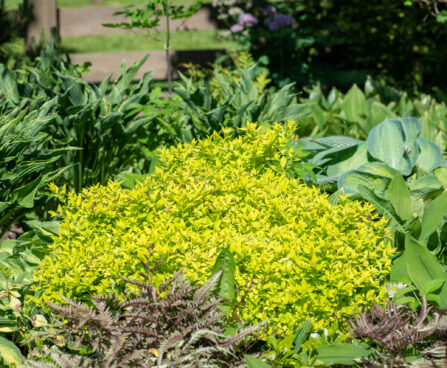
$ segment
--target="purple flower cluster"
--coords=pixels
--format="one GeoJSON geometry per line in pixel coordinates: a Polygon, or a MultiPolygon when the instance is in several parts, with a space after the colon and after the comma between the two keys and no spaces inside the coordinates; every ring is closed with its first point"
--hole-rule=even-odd
{"type": "MultiPolygon", "coordinates": [[[[263,15],[266,17],[264,21],[264,25],[268,27],[270,31],[276,31],[284,27],[293,26],[295,22],[293,17],[289,15],[285,14],[277,13],[275,6],[269,6],[263,9],[263,15]]],[[[231,32],[234,33],[242,32],[244,29],[252,27],[258,24],[258,19],[253,15],[249,13],[244,13],[239,15],[239,21],[230,28],[231,32]]]]}
{"type": "Polygon", "coordinates": [[[256,17],[249,13],[244,13],[239,15],[239,23],[235,24],[230,28],[231,32],[235,33],[243,31],[246,28],[252,27],[258,23],[258,21],[256,17]]]}
{"type": "Polygon", "coordinates": [[[264,15],[268,17],[264,20],[264,24],[268,27],[270,31],[276,31],[282,28],[294,25],[295,22],[293,17],[289,15],[285,14],[277,13],[275,7],[269,6],[263,10],[264,15]]]}

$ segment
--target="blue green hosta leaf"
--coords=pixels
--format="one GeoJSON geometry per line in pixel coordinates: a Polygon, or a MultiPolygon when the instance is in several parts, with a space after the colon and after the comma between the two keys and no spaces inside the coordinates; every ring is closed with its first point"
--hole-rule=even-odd
{"type": "Polygon", "coordinates": [[[442,156],[440,148],[433,142],[423,137],[418,137],[417,142],[420,151],[419,156],[417,161],[417,165],[422,169],[428,173],[431,173],[435,169],[440,167],[441,165],[442,156]]]}
{"type": "Polygon", "coordinates": [[[408,147],[405,138],[402,126],[399,120],[393,120],[387,119],[372,129],[368,137],[367,142],[368,151],[371,156],[380,161],[399,171],[402,175],[407,176],[411,174],[413,166],[408,153],[407,150],[411,150],[417,153],[417,148],[416,141],[412,146],[408,147]]]}
{"type": "Polygon", "coordinates": [[[363,185],[371,190],[379,196],[383,197],[386,189],[390,180],[384,177],[356,170],[348,171],[341,175],[338,181],[338,189],[343,189],[346,193],[350,194],[354,194],[359,193],[359,186],[363,185]]]}
{"type": "Polygon", "coordinates": [[[338,152],[334,158],[328,164],[327,172],[328,176],[331,176],[343,173],[350,170],[354,170],[358,168],[367,162],[368,162],[366,142],[358,145],[348,147],[343,150],[338,152]]]}
{"type": "Polygon", "coordinates": [[[429,195],[436,191],[441,190],[443,186],[442,182],[439,180],[437,176],[433,175],[428,175],[419,178],[413,181],[409,181],[409,188],[411,192],[412,197],[416,199],[425,198],[429,195]]]}
{"type": "Polygon", "coordinates": [[[422,125],[417,118],[411,117],[407,117],[403,118],[396,119],[400,122],[404,134],[405,142],[405,149],[411,162],[411,166],[415,166],[418,158],[419,152],[417,142],[417,140],[423,128],[422,125]]]}

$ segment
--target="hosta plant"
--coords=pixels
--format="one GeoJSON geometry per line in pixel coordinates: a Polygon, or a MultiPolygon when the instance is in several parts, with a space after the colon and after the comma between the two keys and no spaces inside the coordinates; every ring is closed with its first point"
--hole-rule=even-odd
{"type": "MultiPolygon", "coordinates": [[[[92,298],[93,308],[66,298],[67,306],[50,304],[53,311],[60,319],[61,323],[54,333],[58,340],[58,344],[67,346],[74,343],[76,347],[83,346],[84,355],[77,350],[52,352],[51,357],[58,367],[108,367],[155,367],[159,368],[178,367],[239,367],[242,358],[237,353],[237,343],[260,328],[260,325],[248,328],[233,336],[225,336],[225,315],[220,308],[223,300],[213,294],[223,271],[218,271],[211,279],[202,286],[193,286],[183,278],[182,270],[157,287],[152,283],[153,274],[162,264],[151,265],[149,256],[142,263],[147,272],[141,273],[144,281],[135,281],[124,278],[125,283],[131,286],[133,291],[127,290],[124,299],[119,299],[117,295],[92,298]]],[[[27,367],[53,367],[56,365],[28,361],[27,367]]]]}
{"type": "Polygon", "coordinates": [[[371,205],[341,198],[339,204],[333,206],[326,195],[290,176],[297,163],[293,144],[295,123],[264,128],[250,123],[236,139],[230,129],[206,139],[159,150],[159,164],[153,175],[130,190],[123,190],[119,182],[112,182],[105,186],[94,186],[79,193],[66,193],[53,187],[63,202],[58,214],[63,217],[59,235],[51,246],[53,254],[45,258],[35,276],[36,288],[45,292],[35,301],[64,303],[61,294],[79,301],[87,301],[90,295],[104,295],[114,291],[122,294],[123,286],[119,276],[137,278],[141,265],[135,260],[142,256],[148,241],[155,241],[154,260],[165,256],[165,261],[154,276],[157,284],[170,277],[176,270],[186,264],[185,276],[195,284],[201,284],[209,277],[217,256],[226,247],[234,256],[236,285],[239,291],[235,313],[242,322],[254,324],[269,319],[268,333],[277,335],[292,334],[300,324],[312,317],[314,331],[338,323],[335,314],[346,314],[385,297],[383,283],[389,272],[393,250],[387,240],[390,234],[385,220],[376,214],[371,205]]]}
{"type": "Polygon", "coordinates": [[[91,85],[82,80],[79,68],[63,58],[53,43],[48,45],[31,67],[8,70],[0,63],[0,239],[13,223],[23,223],[23,218],[35,210],[41,218],[51,207],[48,203],[48,197],[44,196],[45,186],[51,182],[65,184],[79,192],[84,186],[106,182],[123,171],[143,172],[148,170],[150,150],[158,146],[159,142],[146,129],[154,118],[154,114],[143,117],[138,116],[140,110],[135,110],[135,104],[152,104],[154,99],[158,100],[157,94],[150,93],[151,73],[146,73],[140,82],[134,84],[132,80],[144,60],[128,68],[122,65],[121,72],[113,82],[109,77],[98,86],[91,85]]]}
{"type": "Polygon", "coordinates": [[[437,144],[444,151],[447,144],[447,108],[446,104],[429,95],[421,94],[416,97],[410,97],[406,92],[393,88],[382,81],[368,78],[362,90],[354,84],[345,95],[339,90],[333,87],[327,94],[319,84],[308,90],[305,97],[300,98],[300,102],[308,107],[309,114],[300,124],[300,134],[304,136],[320,137],[325,136],[343,135],[359,139],[366,139],[373,128],[387,118],[394,119],[398,117],[417,117],[423,126],[421,135],[437,144]]]}
{"type": "Polygon", "coordinates": [[[421,180],[427,181],[427,178],[420,178],[426,174],[434,174],[432,180],[441,184],[440,180],[436,178],[434,171],[443,165],[441,149],[433,142],[421,135],[423,125],[415,118],[408,117],[395,119],[386,119],[372,129],[369,133],[366,141],[359,140],[354,138],[341,136],[326,137],[301,141],[305,148],[312,152],[313,156],[310,161],[322,169],[317,174],[318,184],[336,182],[338,187],[348,193],[357,193],[359,184],[371,187],[378,196],[383,195],[394,174],[398,173],[407,178],[413,175],[410,189],[422,187],[421,180]]]}

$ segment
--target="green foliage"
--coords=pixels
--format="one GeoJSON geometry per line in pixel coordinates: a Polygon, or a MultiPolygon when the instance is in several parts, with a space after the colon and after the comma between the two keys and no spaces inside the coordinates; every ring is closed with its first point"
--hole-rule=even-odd
{"type": "MultiPolygon", "coordinates": [[[[430,178],[442,185],[433,172],[437,169],[441,169],[442,157],[440,148],[433,142],[421,136],[422,124],[415,118],[386,119],[371,130],[366,142],[346,137],[327,137],[303,141],[303,148],[312,152],[313,156],[310,161],[316,166],[321,168],[317,176],[318,183],[324,183],[337,182],[338,189],[341,189],[348,193],[359,193],[359,185],[364,185],[373,190],[378,196],[383,198],[387,188],[393,178],[399,173],[407,178],[411,176],[413,180],[410,184],[410,190],[416,189],[421,181],[430,178]],[[431,176],[423,176],[428,173],[431,176]]],[[[394,186],[399,186],[395,181],[389,189],[395,192],[394,186]]],[[[408,209],[401,215],[405,217],[409,217],[408,209]]]]}
{"type": "MultiPolygon", "coordinates": [[[[447,197],[444,176],[447,170],[444,166],[445,162],[442,158],[440,148],[434,143],[420,135],[422,127],[416,118],[402,118],[400,119],[387,119],[372,129],[366,142],[346,137],[330,137],[308,140],[303,147],[317,152],[310,161],[322,170],[316,176],[319,183],[337,182],[339,191],[354,194],[363,198],[375,206],[378,212],[389,220],[394,235],[393,241],[397,249],[404,253],[393,265],[392,279],[399,280],[404,278],[421,290],[426,282],[444,279],[443,265],[446,257],[444,246],[447,232],[447,197]],[[439,273],[435,275],[423,275],[426,268],[439,273]],[[415,248],[410,245],[418,238],[422,244],[415,248]],[[421,252],[414,252],[417,247],[421,252]],[[437,262],[436,255],[441,263],[437,262]]],[[[447,307],[447,300],[441,295],[447,292],[446,285],[433,300],[440,306],[447,307]]],[[[327,190],[331,190],[330,186],[326,185],[327,190]]]]}
{"type": "Polygon", "coordinates": [[[149,169],[149,153],[160,143],[144,130],[153,120],[153,115],[139,118],[134,106],[138,104],[149,104],[159,96],[155,93],[149,94],[150,72],[138,83],[131,83],[143,60],[127,69],[122,65],[120,74],[113,83],[109,77],[98,86],[90,85],[82,81],[79,69],[61,58],[51,43],[33,67],[9,71],[0,64],[0,189],[0,228],[5,232],[12,223],[11,218],[17,221],[35,208],[41,217],[52,206],[40,207],[48,201],[42,195],[44,186],[53,181],[60,185],[65,184],[78,191],[83,187],[98,183],[104,183],[123,171],[130,170],[141,173],[149,169]]]}
{"type": "Polygon", "coordinates": [[[353,365],[362,359],[371,356],[372,351],[367,345],[361,342],[357,343],[339,343],[341,342],[328,343],[327,339],[325,335],[313,334],[309,337],[311,321],[309,320],[298,328],[296,334],[280,339],[273,337],[269,337],[268,341],[273,350],[263,356],[271,365],[267,364],[262,360],[249,356],[245,356],[249,368],[261,368],[276,367],[280,368],[305,367],[322,367],[336,365],[353,365]]]}
{"type": "Polygon", "coordinates": [[[30,286],[33,282],[32,277],[33,272],[47,253],[47,247],[51,240],[51,236],[57,235],[58,224],[54,222],[44,223],[34,220],[27,223],[32,230],[22,235],[17,239],[0,242],[0,356],[4,359],[3,363],[10,364],[15,363],[19,366],[22,359],[21,352],[13,343],[27,346],[25,350],[29,349],[30,345],[26,343],[32,328],[38,320],[44,318],[40,315],[41,311],[30,304],[25,304],[24,300],[30,293],[30,286]]]}
{"type": "Polygon", "coordinates": [[[122,11],[119,11],[113,14],[127,17],[130,22],[124,22],[108,24],[104,24],[105,27],[132,29],[138,28],[151,29],[159,26],[161,18],[167,15],[173,19],[181,19],[190,17],[200,9],[202,2],[201,0],[195,0],[186,9],[184,5],[178,5],[169,4],[169,1],[161,0],[146,0],[147,3],[145,7],[140,6],[136,7],[130,5],[125,7],[122,11]]]}
{"type": "Polygon", "coordinates": [[[236,296],[236,292],[234,275],[235,273],[236,267],[233,255],[228,248],[224,248],[218,256],[212,272],[215,274],[221,272],[216,289],[217,289],[219,297],[223,297],[224,303],[228,305],[222,305],[223,310],[228,314],[231,310],[231,305],[235,302],[236,296]]]}
{"type": "Polygon", "coordinates": [[[242,71],[240,79],[236,81],[232,76],[217,69],[214,71],[212,87],[207,79],[196,82],[191,78],[182,77],[182,82],[173,90],[183,99],[178,108],[186,112],[187,125],[190,130],[190,136],[200,138],[207,136],[214,131],[218,131],[224,127],[237,128],[245,127],[247,121],[262,123],[283,122],[287,120],[300,121],[304,116],[304,106],[296,103],[292,85],[288,85],[272,95],[265,91],[263,86],[259,84],[256,74],[256,64],[242,71]],[[221,90],[219,95],[212,92],[217,90],[221,90]]]}
{"type": "Polygon", "coordinates": [[[303,136],[322,137],[320,136],[341,135],[348,136],[360,139],[365,139],[373,128],[387,118],[394,119],[398,117],[406,117],[413,116],[419,119],[423,127],[422,136],[433,141],[443,149],[447,149],[447,108],[445,103],[439,103],[430,95],[421,94],[417,97],[411,98],[407,94],[376,80],[368,79],[362,90],[354,84],[344,96],[339,90],[333,87],[326,96],[320,84],[316,85],[308,91],[308,97],[299,99],[301,103],[308,106],[309,115],[301,122],[300,133],[303,136]]]}
{"type": "Polygon", "coordinates": [[[16,63],[13,53],[13,48],[10,43],[12,41],[16,38],[23,36],[26,30],[27,23],[32,18],[32,7],[29,5],[27,0],[23,0],[18,8],[17,12],[13,15],[8,13],[5,6],[5,0],[0,0],[0,28],[2,31],[0,34],[0,63],[4,63],[11,67],[16,63]]]}
{"type": "MultiPolygon", "coordinates": [[[[260,325],[245,329],[230,337],[225,336],[225,315],[218,309],[223,299],[212,294],[223,271],[218,272],[201,287],[194,287],[182,277],[182,270],[158,287],[153,286],[152,279],[161,262],[151,265],[149,256],[142,263],[145,269],[144,282],[123,279],[134,291],[126,290],[123,302],[115,296],[92,298],[93,309],[66,298],[67,307],[50,304],[60,321],[55,329],[54,336],[64,335],[64,345],[78,347],[67,353],[53,353],[52,357],[59,367],[133,367],[137,366],[160,367],[239,367],[240,363],[237,351],[244,348],[239,342],[260,328],[260,325]],[[83,346],[84,354],[79,352],[79,346],[83,346]]],[[[54,367],[54,365],[28,361],[27,367],[54,367]]]]}
{"type": "Polygon", "coordinates": [[[330,324],[337,324],[334,313],[344,315],[384,297],[383,281],[389,271],[393,251],[386,239],[389,235],[384,219],[378,218],[370,205],[341,198],[339,205],[333,206],[318,189],[308,187],[287,175],[298,159],[292,144],[295,124],[277,125],[265,129],[249,123],[238,138],[233,138],[233,130],[225,130],[222,135],[215,133],[207,139],[160,150],[158,164],[153,175],[131,190],[123,190],[117,181],[104,186],[94,186],[78,194],[58,192],[64,204],[59,213],[64,219],[58,236],[50,247],[54,254],[45,258],[35,276],[37,290],[46,290],[36,301],[40,304],[47,301],[64,302],[59,295],[65,295],[76,300],[87,301],[90,295],[102,295],[115,291],[122,294],[123,286],[119,276],[137,278],[140,270],[137,260],[149,242],[155,241],[154,257],[159,260],[163,255],[166,260],[156,275],[156,283],[164,280],[185,264],[191,265],[185,270],[185,276],[197,285],[209,277],[218,254],[227,247],[234,257],[236,286],[240,292],[234,312],[241,321],[252,323],[270,320],[268,334],[292,334],[300,324],[312,317],[314,330],[320,330],[330,324]]]}
{"type": "Polygon", "coordinates": [[[259,96],[264,94],[271,81],[268,77],[269,70],[262,66],[260,61],[256,62],[251,54],[245,51],[233,51],[228,55],[230,66],[227,61],[225,67],[217,62],[213,64],[213,69],[208,69],[190,63],[183,66],[187,69],[183,72],[187,77],[191,77],[195,84],[199,84],[203,83],[208,79],[210,95],[222,103],[226,100],[225,92],[220,86],[221,80],[225,79],[229,84],[234,85],[240,82],[243,74],[248,69],[253,68],[251,75],[253,83],[258,91],[259,96]]]}

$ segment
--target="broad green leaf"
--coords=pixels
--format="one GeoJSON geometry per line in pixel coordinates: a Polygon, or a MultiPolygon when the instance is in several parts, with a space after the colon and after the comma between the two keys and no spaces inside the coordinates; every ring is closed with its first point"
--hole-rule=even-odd
{"type": "MultiPolygon", "coordinates": [[[[346,147],[360,144],[365,142],[351,137],[345,136],[332,136],[319,138],[309,140],[304,139],[299,142],[307,142],[310,144],[315,144],[319,147],[333,148],[346,147]]],[[[313,148],[308,148],[311,149],[313,148]]]]}
{"type": "Polygon", "coordinates": [[[348,92],[345,97],[342,103],[342,111],[347,120],[354,122],[358,122],[366,118],[369,112],[368,104],[364,94],[358,87],[355,83],[348,92]]]}
{"type": "Polygon", "coordinates": [[[312,116],[318,127],[320,131],[324,130],[326,123],[326,121],[324,113],[320,106],[315,103],[310,105],[310,108],[312,116]]]}
{"type": "Polygon", "coordinates": [[[386,193],[386,198],[393,206],[395,210],[397,215],[404,221],[412,221],[411,201],[410,192],[403,178],[398,172],[393,178],[390,184],[386,193]]]}
{"type": "Polygon", "coordinates": [[[445,279],[436,279],[430,281],[422,287],[421,291],[420,289],[422,295],[425,295],[430,294],[440,289],[444,284],[447,280],[445,279]]]}
{"type": "Polygon", "coordinates": [[[418,137],[417,142],[420,151],[419,156],[417,161],[417,165],[422,169],[428,173],[430,173],[435,169],[441,166],[442,157],[440,148],[433,142],[423,137],[418,137]]]}
{"type": "Polygon", "coordinates": [[[411,162],[411,166],[415,166],[418,159],[419,151],[418,147],[417,140],[423,128],[422,125],[417,118],[413,117],[406,117],[397,119],[401,125],[402,129],[404,133],[405,141],[405,150],[411,162]]]}
{"type": "Polygon", "coordinates": [[[383,163],[374,161],[376,162],[368,162],[359,167],[357,170],[361,172],[367,173],[378,176],[391,179],[398,173],[398,171],[383,163]]]}
{"type": "Polygon", "coordinates": [[[362,358],[367,357],[371,354],[371,350],[368,350],[359,346],[353,344],[343,343],[335,343],[337,344],[323,345],[316,347],[317,355],[317,360],[321,360],[323,364],[330,365],[340,364],[349,365],[354,365],[358,359],[362,358]]]}
{"type": "Polygon", "coordinates": [[[328,163],[327,174],[330,176],[341,174],[347,171],[357,169],[368,161],[366,144],[364,143],[354,146],[348,147],[342,151],[338,151],[333,160],[328,163]]]}
{"type": "Polygon", "coordinates": [[[406,260],[405,256],[405,252],[403,252],[400,256],[393,260],[391,268],[390,277],[390,281],[400,282],[406,282],[411,281],[408,273],[406,260]]]}
{"type": "Polygon", "coordinates": [[[388,185],[389,179],[379,176],[355,170],[343,173],[338,180],[338,189],[343,189],[347,193],[354,194],[359,193],[359,187],[363,185],[379,195],[383,195],[388,185]]]}
{"type": "Polygon", "coordinates": [[[447,214],[447,191],[436,198],[426,209],[423,216],[422,221],[422,226],[421,233],[419,237],[420,240],[423,240],[427,238],[443,223],[444,219],[447,214]]]}
{"type": "Polygon", "coordinates": [[[407,229],[402,224],[393,207],[389,201],[384,200],[376,195],[372,190],[368,188],[363,185],[359,185],[358,192],[363,198],[375,206],[376,210],[382,215],[388,219],[394,221],[394,225],[403,233],[407,233],[407,229]]]}
{"type": "Polygon", "coordinates": [[[16,364],[16,366],[22,366],[23,361],[24,361],[23,357],[18,347],[10,341],[5,338],[1,336],[0,337],[0,355],[4,363],[8,364],[6,365],[11,365],[16,364]]]}
{"type": "Polygon", "coordinates": [[[371,105],[369,118],[368,119],[368,124],[370,128],[371,129],[383,121],[388,118],[396,118],[396,116],[388,107],[377,101],[373,101],[371,105]]]}
{"type": "Polygon", "coordinates": [[[60,225],[58,221],[47,221],[29,220],[31,221],[26,221],[26,224],[39,234],[50,237],[53,236],[57,236],[59,233],[60,225]]]}
{"type": "Polygon", "coordinates": [[[297,354],[301,351],[301,346],[306,340],[308,338],[311,327],[311,319],[309,319],[299,327],[296,333],[293,341],[294,347],[294,353],[297,354]]]}
{"type": "MultiPolygon", "coordinates": [[[[220,277],[217,287],[219,296],[231,303],[236,299],[236,293],[235,280],[234,276],[236,268],[233,254],[230,252],[229,248],[226,248],[221,251],[216,260],[212,273],[214,274],[222,270],[222,274],[220,277]]],[[[224,310],[227,314],[230,310],[229,306],[224,306],[223,310],[224,310]]]]}
{"type": "Polygon", "coordinates": [[[408,184],[411,194],[414,199],[425,198],[435,192],[442,189],[442,184],[440,180],[434,174],[430,175],[423,176],[413,181],[410,181],[408,184]]]}
{"type": "Polygon", "coordinates": [[[447,168],[443,167],[439,168],[434,171],[434,174],[439,181],[441,182],[443,187],[446,188],[447,188],[447,168]]]}
{"type": "Polygon", "coordinates": [[[25,185],[14,190],[12,196],[12,201],[17,201],[19,205],[28,208],[32,208],[34,205],[34,199],[38,190],[40,185],[44,178],[42,175],[37,178],[31,182],[25,185]]]}
{"type": "Polygon", "coordinates": [[[14,103],[14,104],[18,104],[20,101],[19,93],[18,92],[17,83],[14,78],[8,70],[4,65],[0,65],[0,91],[6,98],[8,100],[14,103]]]}
{"type": "Polygon", "coordinates": [[[244,357],[247,363],[248,368],[272,368],[270,365],[257,358],[248,355],[244,355],[244,357]]]}
{"type": "Polygon", "coordinates": [[[136,184],[140,182],[140,183],[143,182],[146,177],[146,175],[139,174],[135,173],[122,173],[116,176],[124,182],[122,184],[125,188],[130,189],[134,188],[136,184]]]}
{"type": "MultiPolygon", "coordinates": [[[[368,136],[367,145],[369,154],[378,160],[385,163],[398,171],[403,175],[407,176],[411,174],[412,170],[412,165],[406,149],[404,134],[399,120],[387,119],[372,129],[368,136]]],[[[416,150],[418,146],[414,145],[415,146],[410,148],[416,150]]]]}
{"type": "MultiPolygon", "coordinates": [[[[407,266],[407,270],[411,280],[419,290],[424,290],[424,287],[430,282],[434,280],[447,280],[447,273],[434,255],[423,245],[410,236],[406,237],[405,250],[405,257],[407,266]]],[[[439,308],[447,308],[447,283],[444,284],[439,294],[440,300],[439,308]]]]}

